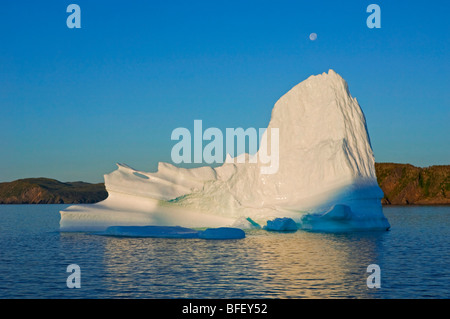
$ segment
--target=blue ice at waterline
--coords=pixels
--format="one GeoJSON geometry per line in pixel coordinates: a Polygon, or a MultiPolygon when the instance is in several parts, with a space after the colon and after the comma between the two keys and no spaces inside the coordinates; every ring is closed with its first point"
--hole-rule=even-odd
{"type": "Polygon", "coordinates": [[[269,220],[266,225],[263,229],[271,231],[277,231],[284,232],[282,231],[288,232],[297,231],[298,227],[296,223],[293,219],[284,217],[285,218],[277,218],[273,220],[269,220]]]}
{"type": "Polygon", "coordinates": [[[122,237],[136,237],[159,238],[190,238],[213,239],[238,239],[245,238],[245,233],[242,229],[229,227],[209,228],[203,231],[179,226],[110,226],[103,232],[96,233],[100,235],[122,237]]]}

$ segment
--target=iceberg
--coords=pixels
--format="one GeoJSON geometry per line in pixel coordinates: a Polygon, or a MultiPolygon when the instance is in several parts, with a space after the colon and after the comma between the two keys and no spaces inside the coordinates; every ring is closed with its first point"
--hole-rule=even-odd
{"type": "MultiPolygon", "coordinates": [[[[218,167],[181,168],[167,163],[159,163],[157,172],[138,171],[124,164],[118,164],[118,169],[104,176],[108,199],[95,204],[71,206],[61,211],[60,227],[62,231],[103,231],[112,226],[178,226],[196,228],[238,227],[243,229],[257,227],[277,218],[291,218],[300,229],[319,231],[377,230],[387,230],[390,226],[382,211],[381,200],[383,193],[377,182],[374,164],[374,157],[364,115],[356,99],[351,96],[346,81],[333,70],[312,76],[292,88],[275,103],[267,129],[262,138],[273,128],[279,129],[279,145],[278,170],[272,174],[261,174],[261,168],[266,164],[259,162],[226,162],[218,167]]],[[[272,141],[261,143],[258,151],[268,155],[272,141]]]]}

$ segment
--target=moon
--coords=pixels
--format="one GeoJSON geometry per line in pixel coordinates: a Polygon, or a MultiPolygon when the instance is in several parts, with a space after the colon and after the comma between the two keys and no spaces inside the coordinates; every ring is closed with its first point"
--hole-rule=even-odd
{"type": "Polygon", "coordinates": [[[309,37],[311,41],[315,41],[317,38],[317,34],[315,33],[311,33],[309,36],[309,37]]]}

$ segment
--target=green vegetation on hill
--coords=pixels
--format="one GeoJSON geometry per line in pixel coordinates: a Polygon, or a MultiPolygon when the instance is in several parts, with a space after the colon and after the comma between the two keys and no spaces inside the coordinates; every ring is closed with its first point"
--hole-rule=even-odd
{"type": "Polygon", "coordinates": [[[41,178],[30,178],[17,180],[12,182],[0,183],[0,204],[53,204],[92,203],[99,202],[108,196],[103,183],[93,184],[82,182],[72,182],[64,183],[53,179],[41,178]]]}
{"type": "Polygon", "coordinates": [[[407,164],[383,163],[376,163],[375,165],[378,182],[384,193],[383,204],[404,205],[412,204],[419,205],[446,205],[450,204],[450,165],[439,165],[422,168],[407,164]]]}

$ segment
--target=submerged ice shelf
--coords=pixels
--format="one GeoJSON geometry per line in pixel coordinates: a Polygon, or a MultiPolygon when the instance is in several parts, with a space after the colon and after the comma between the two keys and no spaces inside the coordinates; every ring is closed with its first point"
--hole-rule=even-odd
{"type": "MultiPolygon", "coordinates": [[[[234,227],[243,229],[266,226],[267,221],[279,218],[291,218],[299,229],[319,231],[374,230],[387,230],[390,226],[382,211],[381,200],[383,194],[377,183],[373,155],[364,115],[356,99],[350,95],[347,84],[343,78],[330,69],[329,72],[310,77],[294,87],[276,102],[266,133],[272,128],[279,128],[279,168],[275,174],[261,174],[262,163],[227,163],[215,168],[208,166],[190,169],[176,167],[167,163],[159,163],[157,172],[138,171],[124,164],[118,164],[117,170],[105,176],[105,185],[109,195],[107,199],[97,204],[71,206],[61,212],[61,231],[103,231],[112,226],[180,226],[192,228],[211,227],[234,227]]],[[[270,150],[270,143],[262,143],[258,152],[270,150]]]]}
{"type": "Polygon", "coordinates": [[[130,237],[177,238],[190,238],[213,239],[240,239],[245,238],[245,233],[242,229],[226,227],[213,228],[209,228],[205,230],[196,230],[179,226],[112,226],[107,228],[104,232],[97,233],[98,235],[124,237],[130,237]]]}

